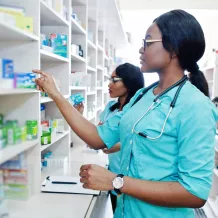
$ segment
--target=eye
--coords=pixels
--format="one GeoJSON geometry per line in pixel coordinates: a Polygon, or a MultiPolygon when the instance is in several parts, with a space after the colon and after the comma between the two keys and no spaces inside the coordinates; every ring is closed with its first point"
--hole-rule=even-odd
{"type": "Polygon", "coordinates": [[[146,42],[146,45],[147,47],[151,45],[153,43],[151,42],[146,42]]]}

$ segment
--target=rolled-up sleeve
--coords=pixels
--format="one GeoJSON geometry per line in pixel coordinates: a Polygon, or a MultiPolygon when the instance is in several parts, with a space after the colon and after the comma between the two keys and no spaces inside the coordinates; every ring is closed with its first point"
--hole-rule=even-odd
{"type": "Polygon", "coordinates": [[[123,112],[118,112],[112,117],[107,120],[104,124],[105,125],[97,126],[97,130],[99,135],[107,147],[110,148],[114,146],[114,145],[120,141],[120,135],[119,124],[123,114],[123,112]]]}
{"type": "Polygon", "coordinates": [[[214,163],[214,147],[215,141],[216,119],[212,106],[209,102],[204,104],[197,103],[190,106],[190,108],[186,108],[180,118],[179,124],[178,137],[179,152],[178,155],[178,163],[179,177],[178,182],[188,191],[194,195],[202,199],[207,199],[209,194],[212,183],[212,178],[214,163]]]}

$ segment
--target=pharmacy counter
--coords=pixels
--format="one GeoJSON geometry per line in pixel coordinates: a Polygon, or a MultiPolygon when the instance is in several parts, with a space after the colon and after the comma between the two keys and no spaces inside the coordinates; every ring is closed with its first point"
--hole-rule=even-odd
{"type": "MultiPolygon", "coordinates": [[[[102,193],[101,195],[97,197],[92,195],[68,194],[46,193],[41,193],[37,195],[32,197],[27,201],[9,201],[10,218],[76,218],[97,218],[95,214],[101,214],[101,218],[107,218],[111,217],[111,210],[110,201],[106,193],[102,193]],[[102,211],[102,207],[104,207],[102,211]]],[[[97,164],[102,166],[106,166],[108,162],[107,156],[101,152],[100,154],[93,150],[88,149],[83,146],[77,146],[71,149],[71,154],[68,162],[64,164],[64,167],[61,162],[60,167],[56,166],[51,169],[43,169],[42,178],[42,182],[48,175],[67,175],[78,176],[81,165],[86,164],[97,164]]]]}

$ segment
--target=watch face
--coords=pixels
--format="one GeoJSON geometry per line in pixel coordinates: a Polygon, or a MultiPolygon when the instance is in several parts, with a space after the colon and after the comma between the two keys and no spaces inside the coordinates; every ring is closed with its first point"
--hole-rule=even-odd
{"type": "Polygon", "coordinates": [[[123,178],[117,177],[113,180],[113,185],[115,189],[118,189],[122,188],[124,183],[123,178]]]}

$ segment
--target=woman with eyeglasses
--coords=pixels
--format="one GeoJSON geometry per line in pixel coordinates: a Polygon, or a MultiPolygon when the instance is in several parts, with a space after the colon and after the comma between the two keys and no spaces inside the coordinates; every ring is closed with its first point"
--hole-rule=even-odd
{"type": "Polygon", "coordinates": [[[42,75],[41,79],[35,80],[41,89],[47,92],[57,105],[73,130],[85,141],[95,149],[110,148],[117,142],[121,142],[121,154],[120,171],[118,175],[99,166],[93,165],[85,165],[81,167],[80,177],[85,188],[99,190],[115,190],[120,195],[114,217],[136,218],[194,218],[194,208],[202,207],[206,202],[211,188],[214,163],[214,150],[217,114],[216,108],[208,96],[208,85],[203,74],[199,69],[197,63],[204,53],[205,49],[205,40],[203,31],[197,20],[190,14],[182,10],[174,10],[163,14],[154,20],[146,33],[143,46],[140,50],[141,72],[157,72],[159,76],[159,81],[151,86],[138,91],[122,111],[117,113],[101,126],[95,126],[87,121],[76,111],[72,114],[72,107],[57,90],[52,78],[49,74],[39,71],[33,71],[42,75]],[[189,79],[185,74],[186,69],[189,73],[189,79]]]}
{"type": "MultiPolygon", "coordinates": [[[[144,77],[139,68],[129,63],[124,63],[126,64],[119,65],[112,74],[109,80],[110,82],[108,86],[109,88],[109,93],[111,98],[119,98],[116,100],[110,101],[106,106],[104,110],[100,116],[100,124],[98,125],[103,125],[106,121],[118,112],[122,110],[125,105],[129,103],[130,100],[135,94],[138,90],[144,87],[144,77]]],[[[104,152],[109,155],[109,170],[115,174],[119,174],[120,170],[120,143],[116,143],[111,149],[104,149],[104,152]]],[[[112,191],[110,193],[112,205],[113,212],[115,211],[117,200],[117,196],[116,192],[112,191]]]]}

